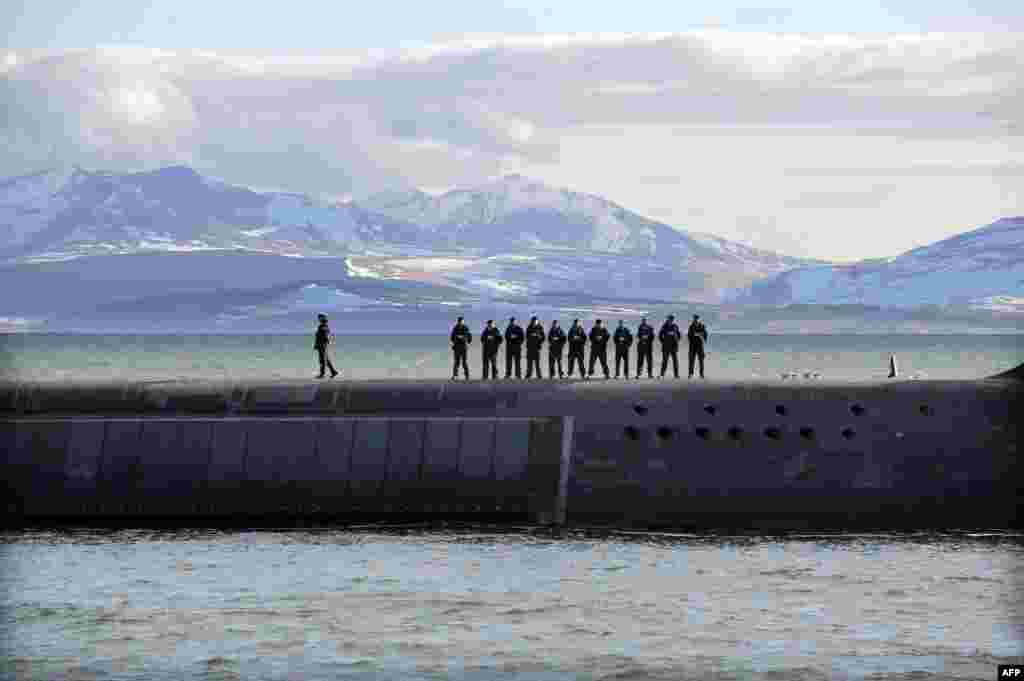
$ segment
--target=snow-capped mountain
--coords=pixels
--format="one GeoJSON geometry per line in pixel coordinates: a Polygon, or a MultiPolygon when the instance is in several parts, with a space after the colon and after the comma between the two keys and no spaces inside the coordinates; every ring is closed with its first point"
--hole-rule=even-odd
{"type": "Polygon", "coordinates": [[[359,203],[366,211],[417,225],[453,245],[494,251],[511,250],[585,251],[646,258],[677,265],[748,267],[758,271],[777,271],[807,264],[808,260],[788,257],[756,249],[710,235],[683,231],[643,217],[601,197],[551,187],[521,175],[508,175],[474,188],[453,190],[439,196],[431,196],[422,192],[387,193],[371,197],[359,203]]]}
{"type": "Polygon", "coordinates": [[[228,250],[256,251],[296,257],[351,256],[345,275],[412,281],[428,280],[481,296],[526,295],[580,290],[612,296],[628,287],[634,295],[665,299],[718,300],[723,292],[775,273],[812,262],[762,251],[706,234],[687,233],[640,216],[600,197],[555,189],[517,174],[435,197],[419,192],[379,194],[363,201],[340,204],[320,201],[301,194],[263,193],[206,178],[189,168],[180,166],[139,173],[90,172],[80,169],[44,172],[0,182],[0,255],[19,263],[62,260],[89,255],[120,255],[151,251],[186,252],[228,250]]]}
{"type": "Polygon", "coordinates": [[[755,282],[740,298],[746,302],[774,304],[804,303],[809,304],[861,304],[891,307],[909,307],[925,305],[953,306],[960,305],[993,309],[1022,309],[1024,301],[1024,217],[1005,218],[984,227],[915,249],[893,258],[870,260],[847,265],[801,267],[755,282]]]}
{"type": "MultiPolygon", "coordinates": [[[[554,188],[520,175],[509,175],[470,189],[457,189],[435,197],[419,191],[382,193],[359,202],[367,212],[415,225],[436,238],[435,242],[454,250],[470,250],[487,257],[445,268],[429,267],[431,277],[443,276],[446,283],[470,288],[486,296],[505,294],[531,295],[583,290],[599,295],[615,295],[627,290],[640,297],[718,302],[725,293],[775,273],[820,261],[788,257],[701,233],[683,231],[643,217],[601,197],[554,188]]],[[[396,266],[414,271],[420,269],[415,262],[402,261],[396,266]]]]}
{"type": "MultiPolygon", "coordinates": [[[[354,309],[386,317],[399,308],[410,314],[424,306],[443,316],[452,306],[493,310],[526,304],[571,312],[595,307],[677,310],[679,303],[856,304],[867,306],[963,305],[991,315],[1018,315],[1024,308],[1024,218],[1013,218],[889,259],[840,266],[779,255],[699,232],[685,232],[644,218],[600,197],[555,189],[517,175],[435,197],[421,192],[390,193],[340,205],[299,194],[259,192],[203,177],[187,167],[171,167],[149,172],[121,173],[52,170],[0,182],[0,290],[19,292],[2,298],[0,316],[33,325],[89,324],[105,329],[113,320],[127,328],[144,319],[157,326],[186,318],[197,329],[303,316],[313,307],[353,314],[354,309]]],[[[782,312],[767,310],[775,320],[782,312]]]]}
{"type": "Polygon", "coordinates": [[[417,231],[365,213],[356,206],[318,201],[302,194],[261,193],[206,178],[189,168],[178,166],[137,173],[89,172],[81,169],[45,171],[0,182],[0,253],[7,256],[64,258],[90,254],[118,254],[157,250],[190,251],[228,248],[307,256],[363,251],[368,240],[401,241],[420,238],[417,231]]]}

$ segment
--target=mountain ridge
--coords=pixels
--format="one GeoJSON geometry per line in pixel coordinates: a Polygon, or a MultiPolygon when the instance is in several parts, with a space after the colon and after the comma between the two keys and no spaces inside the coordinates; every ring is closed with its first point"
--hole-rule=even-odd
{"type": "MultiPolygon", "coordinates": [[[[187,165],[174,165],[143,171],[122,173],[102,170],[88,171],[77,165],[70,169],[52,168],[0,180],[0,209],[17,205],[10,195],[15,185],[48,179],[46,196],[34,196],[34,200],[51,199],[59,204],[63,201],[88,199],[80,192],[94,191],[93,199],[99,200],[102,192],[132,191],[145,193],[151,210],[158,210],[167,202],[191,208],[201,207],[206,214],[191,217],[235,218],[248,219],[255,228],[262,222],[278,223],[282,226],[294,226],[308,216],[238,212],[238,204],[251,209],[264,208],[273,203],[298,203],[308,208],[343,214],[351,211],[363,216],[387,217],[437,233],[444,227],[493,224],[504,215],[530,209],[560,213],[593,213],[587,218],[612,222],[624,219],[639,220],[638,230],[656,229],[677,239],[692,234],[714,238],[749,252],[795,262],[822,261],[814,258],[799,258],[760,249],[712,235],[678,229],[642,216],[597,195],[555,188],[521,174],[510,174],[472,187],[452,189],[437,197],[418,190],[385,192],[349,202],[332,202],[295,192],[263,192],[206,177],[187,165]],[[224,215],[223,206],[234,200],[236,213],[224,215]],[[436,215],[429,216],[427,208],[433,208],[436,215]]],[[[613,237],[602,233],[586,250],[620,252],[613,237]]],[[[10,250],[13,230],[10,214],[5,216],[7,224],[0,223],[7,233],[0,231],[0,247],[10,250]]],[[[106,196],[101,203],[110,203],[111,198],[126,200],[124,196],[106,196]]],[[[351,237],[345,233],[335,237],[351,237]]],[[[100,217],[114,218],[109,214],[100,217]]]]}
{"type": "Polygon", "coordinates": [[[749,288],[732,298],[733,302],[776,305],[840,303],[911,307],[925,305],[959,305],[989,307],[996,305],[1024,308],[1024,216],[1001,218],[984,226],[909,250],[896,256],[849,263],[795,268],[752,283],[749,288]]]}
{"type": "MultiPolygon", "coordinates": [[[[79,167],[42,171],[0,181],[0,273],[11,290],[46,287],[60,271],[62,283],[76,280],[72,272],[90,272],[111,284],[81,285],[73,291],[40,292],[0,313],[26,315],[33,310],[110,309],[109,294],[139,291],[137,309],[145,308],[144,298],[157,294],[161,286],[141,285],[151,271],[125,256],[164,252],[174,257],[160,260],[170,290],[217,297],[217,291],[240,287],[275,300],[288,288],[319,283],[337,292],[326,300],[370,300],[382,290],[408,292],[397,298],[412,305],[417,298],[437,305],[496,304],[501,301],[586,295],[596,299],[675,300],[703,304],[771,305],[968,305],[996,311],[1024,311],[1019,265],[1024,253],[1024,219],[1012,217],[892,257],[847,263],[784,256],[699,231],[683,231],[644,217],[602,197],[556,188],[522,175],[509,175],[434,196],[417,189],[383,192],[358,201],[334,202],[299,193],[258,191],[208,177],[187,166],[179,165],[132,173],[89,171],[79,167]],[[83,258],[96,262],[80,268],[59,264],[83,258]],[[266,276],[248,270],[258,262],[266,276]],[[211,260],[199,253],[224,254],[211,260]]],[[[300,299],[288,294],[280,304],[288,307],[300,299]]]]}
{"type": "Polygon", "coordinates": [[[117,255],[153,251],[243,250],[303,258],[348,256],[361,259],[349,273],[381,277],[445,279],[444,283],[489,295],[509,288],[523,294],[585,286],[609,287],[607,267],[636,271],[635,284],[651,297],[691,297],[713,301],[728,289],[785,269],[819,261],[789,257],[702,234],[698,236],[643,217],[601,197],[555,188],[522,175],[510,175],[434,197],[419,190],[383,193],[360,201],[332,202],[293,192],[261,192],[205,177],[188,166],[178,165],[131,173],[83,170],[50,170],[6,180],[0,185],[0,253],[9,263],[67,259],[89,255],[117,255]],[[439,255],[476,259],[473,271],[418,271],[413,259],[439,255]],[[503,257],[511,255],[530,256],[516,265],[503,257]],[[509,287],[502,283],[511,278],[527,280],[509,287]],[[529,273],[521,263],[534,262],[529,273]]]}

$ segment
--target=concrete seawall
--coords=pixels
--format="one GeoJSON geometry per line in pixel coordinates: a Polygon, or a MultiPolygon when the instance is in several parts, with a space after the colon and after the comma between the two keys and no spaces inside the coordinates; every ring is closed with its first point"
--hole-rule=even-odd
{"type": "Polygon", "coordinates": [[[104,384],[0,384],[0,437],[7,522],[168,520],[196,522],[357,517],[496,516],[532,522],[674,528],[727,527],[790,529],[826,527],[1017,527],[1022,382],[1010,374],[990,380],[840,384],[641,382],[320,382],[104,384]]]}

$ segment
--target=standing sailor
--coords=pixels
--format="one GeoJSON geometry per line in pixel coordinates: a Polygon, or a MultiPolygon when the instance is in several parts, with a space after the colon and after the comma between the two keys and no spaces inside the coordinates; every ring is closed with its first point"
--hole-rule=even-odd
{"type": "Polygon", "coordinates": [[[606,380],[610,378],[610,374],[607,362],[607,346],[610,336],[606,328],[602,327],[602,320],[597,319],[593,328],[590,333],[589,338],[591,345],[591,349],[588,378],[594,375],[595,360],[599,361],[605,375],[606,380]]]}
{"type": "Polygon", "coordinates": [[[702,379],[704,378],[705,347],[708,337],[708,333],[704,324],[699,321],[699,315],[694,314],[692,322],[688,329],[689,352],[688,359],[688,378],[693,379],[695,359],[699,358],[699,372],[702,379]]]}
{"type": "Polygon", "coordinates": [[[655,335],[653,327],[648,324],[645,316],[642,320],[637,332],[637,365],[636,378],[640,379],[646,360],[648,378],[653,378],[652,374],[653,368],[653,343],[655,335]]]}
{"type": "Polygon", "coordinates": [[[620,365],[625,364],[625,375],[628,380],[629,374],[629,349],[633,342],[633,336],[629,329],[624,325],[624,321],[620,320],[613,338],[615,346],[615,377],[617,380],[620,376],[620,365]]]}
{"type": "Polygon", "coordinates": [[[659,332],[659,339],[662,345],[662,360],[661,373],[660,377],[664,378],[667,368],[669,359],[671,356],[675,378],[679,379],[678,358],[678,348],[681,337],[681,333],[677,324],[675,324],[673,315],[668,315],[665,322],[659,332]]]}
{"type": "Polygon", "coordinates": [[[582,378],[586,378],[587,376],[584,366],[584,349],[587,337],[585,332],[579,323],[579,319],[575,319],[567,337],[568,345],[568,359],[569,363],[568,376],[572,378],[575,363],[578,362],[580,374],[582,378]]]}
{"type": "Polygon", "coordinates": [[[547,338],[549,346],[549,378],[555,378],[555,367],[557,362],[558,374],[559,379],[564,377],[562,362],[562,354],[566,339],[565,333],[559,325],[558,320],[554,320],[548,333],[547,338]]]}
{"type": "Polygon", "coordinates": [[[496,359],[498,354],[499,348],[503,341],[501,334],[494,324],[493,320],[487,320],[486,326],[481,335],[481,339],[483,363],[483,379],[491,378],[492,380],[498,378],[496,359]]]}
{"type": "Polygon", "coordinates": [[[526,378],[529,379],[533,377],[534,368],[536,368],[536,375],[539,380],[543,377],[540,365],[540,361],[541,347],[546,339],[546,335],[540,322],[533,316],[526,330],[527,362],[526,378]]]}
{"type": "Polygon", "coordinates": [[[465,380],[469,380],[469,373],[467,361],[468,345],[471,343],[472,337],[467,325],[463,321],[463,317],[459,316],[457,321],[450,334],[450,338],[454,355],[454,363],[452,380],[457,380],[458,369],[461,363],[465,380]]]}
{"type": "Polygon", "coordinates": [[[512,374],[512,365],[514,360],[515,366],[515,375],[517,379],[521,379],[521,350],[524,339],[524,333],[522,327],[516,324],[514,317],[510,317],[509,323],[505,331],[504,338],[506,345],[506,366],[505,379],[509,379],[512,374]]]}

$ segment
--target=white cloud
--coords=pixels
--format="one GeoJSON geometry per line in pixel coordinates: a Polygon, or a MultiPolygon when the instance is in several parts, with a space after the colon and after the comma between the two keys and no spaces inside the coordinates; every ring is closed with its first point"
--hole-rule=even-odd
{"type": "Polygon", "coordinates": [[[589,88],[583,91],[587,96],[614,95],[643,95],[656,94],[671,89],[674,85],[660,84],[656,84],[644,82],[612,82],[608,83],[602,83],[594,87],[589,88]]]}
{"type": "Polygon", "coordinates": [[[517,169],[558,185],[607,196],[627,207],[683,227],[818,256],[887,254],[900,246],[844,237],[870,224],[901,224],[907,237],[888,235],[891,241],[924,242],[927,234],[972,228],[998,212],[1024,212],[1019,177],[1024,89],[1024,40],[1016,33],[935,34],[864,37],[699,31],[687,33],[476,36],[395,50],[268,53],[255,50],[170,50],[117,47],[59,51],[8,50],[0,59],[0,103],[7,113],[0,124],[0,174],[31,171],[57,160],[124,170],[183,162],[230,182],[339,196],[358,196],[385,188],[461,186],[517,169]],[[850,186],[859,177],[875,189],[850,186]],[[760,215],[752,232],[750,215],[760,215]]]}

